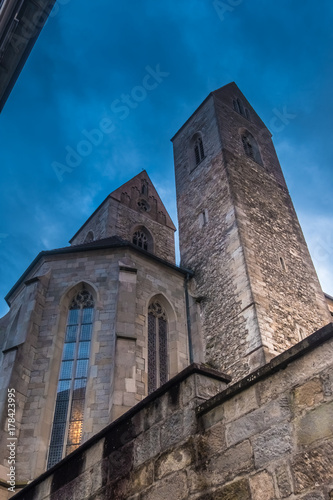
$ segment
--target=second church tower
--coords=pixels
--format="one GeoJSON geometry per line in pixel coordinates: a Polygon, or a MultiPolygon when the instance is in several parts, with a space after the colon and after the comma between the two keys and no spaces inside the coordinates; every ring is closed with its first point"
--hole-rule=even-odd
{"type": "Polygon", "coordinates": [[[181,265],[193,269],[195,276],[189,292],[199,301],[202,331],[203,354],[195,353],[195,357],[223,371],[232,373],[234,380],[252,371],[330,321],[330,315],[297,218],[268,129],[235,84],[231,83],[209,95],[173,138],[180,240],[181,265]]]}

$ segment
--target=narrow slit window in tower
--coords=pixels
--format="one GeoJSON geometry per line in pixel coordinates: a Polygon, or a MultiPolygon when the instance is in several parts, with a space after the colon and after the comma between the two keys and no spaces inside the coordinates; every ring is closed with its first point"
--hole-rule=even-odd
{"type": "Polygon", "coordinates": [[[258,143],[250,132],[246,131],[242,134],[241,138],[244,150],[247,156],[259,164],[262,165],[262,160],[261,155],[259,149],[258,143]]]}
{"type": "Polygon", "coordinates": [[[204,151],[202,139],[199,137],[196,141],[194,147],[195,158],[196,164],[197,166],[204,158],[204,151]]]}

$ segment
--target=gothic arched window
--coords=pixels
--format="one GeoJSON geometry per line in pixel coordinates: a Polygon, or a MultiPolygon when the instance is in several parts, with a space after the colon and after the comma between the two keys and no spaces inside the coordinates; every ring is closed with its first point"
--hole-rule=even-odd
{"type": "Polygon", "coordinates": [[[157,301],[150,304],[148,311],[148,395],[168,380],[168,365],[167,342],[167,318],[164,309],[157,301]]]}
{"type": "Polygon", "coordinates": [[[60,461],[63,457],[77,448],[81,443],[84,414],[85,396],[89,363],[94,305],[93,297],[87,290],[83,289],[73,299],[69,307],[65,339],[58,383],[57,395],[48,460],[48,469],[60,461]]]}
{"type": "Polygon", "coordinates": [[[138,247],[143,249],[152,253],[153,251],[154,245],[153,238],[149,230],[144,226],[140,226],[133,229],[132,238],[132,243],[138,247]]]}
{"type": "Polygon", "coordinates": [[[194,145],[194,150],[196,165],[198,165],[204,158],[204,151],[202,139],[201,137],[198,137],[195,142],[194,145]]]}
{"type": "Polygon", "coordinates": [[[250,132],[246,131],[242,134],[241,138],[244,150],[247,156],[249,157],[256,162],[262,165],[262,161],[259,149],[258,143],[250,132]]]}
{"type": "Polygon", "coordinates": [[[139,247],[145,249],[143,250],[148,250],[148,242],[146,234],[141,230],[137,230],[133,235],[133,244],[139,247]]]}

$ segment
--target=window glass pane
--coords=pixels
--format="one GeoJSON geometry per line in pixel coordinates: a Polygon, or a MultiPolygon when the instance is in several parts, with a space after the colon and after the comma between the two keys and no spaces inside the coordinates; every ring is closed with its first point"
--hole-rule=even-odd
{"type": "Polygon", "coordinates": [[[63,446],[61,445],[57,445],[55,446],[50,446],[49,456],[48,461],[48,468],[50,468],[61,460],[62,456],[62,450],[63,446]]]}
{"type": "Polygon", "coordinates": [[[66,446],[66,455],[68,455],[74,451],[79,447],[79,444],[75,444],[77,445],[70,445],[66,446]]]}
{"type": "Polygon", "coordinates": [[[74,359],[75,345],[75,343],[66,343],[64,346],[63,356],[63,360],[70,360],[74,359]]]}
{"type": "Polygon", "coordinates": [[[90,342],[80,342],[79,344],[78,359],[89,358],[90,346],[90,342]]]}
{"type": "Polygon", "coordinates": [[[167,327],[167,323],[163,318],[159,318],[158,322],[159,326],[159,350],[160,372],[160,383],[161,385],[167,382],[167,327]]]}
{"type": "Polygon", "coordinates": [[[85,391],[87,380],[86,378],[81,378],[83,379],[76,379],[74,383],[73,398],[74,399],[83,399],[85,396],[85,391]]]}
{"type": "Polygon", "coordinates": [[[91,339],[92,324],[87,324],[81,326],[80,340],[85,341],[87,341],[91,339]]]}
{"type": "Polygon", "coordinates": [[[83,422],[82,420],[80,421],[76,421],[70,422],[69,426],[68,439],[67,444],[69,445],[76,444],[80,444],[82,433],[83,422]]]}
{"type": "Polygon", "coordinates": [[[88,365],[88,360],[78,360],[77,363],[76,370],[76,374],[75,376],[76,378],[87,377],[88,365]]]}
{"type": "Polygon", "coordinates": [[[63,379],[70,379],[72,376],[73,361],[63,361],[61,365],[60,377],[58,378],[63,379]]]}
{"type": "Polygon", "coordinates": [[[72,403],[70,419],[72,421],[83,420],[84,408],[84,399],[74,399],[72,403]]]}
{"type": "Polygon", "coordinates": [[[66,422],[67,418],[68,404],[69,403],[68,399],[62,400],[64,399],[57,399],[55,411],[54,420],[55,421],[59,423],[62,422],[66,422]]]}
{"type": "Polygon", "coordinates": [[[77,331],[77,325],[73,326],[68,326],[67,328],[66,337],[65,341],[68,342],[74,342],[76,341],[77,331]]]}
{"type": "Polygon", "coordinates": [[[83,315],[82,322],[83,323],[92,323],[93,308],[86,308],[82,310],[83,315]]]}
{"type": "Polygon", "coordinates": [[[70,382],[69,380],[65,380],[63,381],[59,381],[58,384],[57,396],[57,400],[61,400],[68,399],[69,397],[70,382]]]}
{"type": "Polygon", "coordinates": [[[78,390],[79,389],[85,389],[85,388],[87,384],[87,379],[85,378],[81,378],[79,379],[75,379],[74,384],[74,391],[78,390]]]}
{"type": "Polygon", "coordinates": [[[156,362],[156,319],[154,315],[150,313],[148,316],[148,392],[149,394],[156,389],[156,373],[157,369],[156,362]]]}
{"type": "Polygon", "coordinates": [[[79,309],[72,309],[69,311],[68,324],[69,325],[74,325],[78,323],[78,321],[79,309]]]}
{"type": "Polygon", "coordinates": [[[62,443],[64,439],[65,430],[66,426],[66,422],[59,423],[55,422],[54,422],[52,431],[51,442],[51,446],[53,445],[57,445],[58,443],[62,443]]]}

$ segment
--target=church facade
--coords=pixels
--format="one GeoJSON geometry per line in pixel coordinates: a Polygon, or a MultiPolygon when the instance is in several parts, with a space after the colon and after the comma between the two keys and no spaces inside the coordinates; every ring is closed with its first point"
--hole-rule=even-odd
{"type": "Polygon", "coordinates": [[[59,463],[63,459],[102,432],[104,428],[128,414],[148,397],[149,404],[180,374],[194,366],[193,372],[209,378],[214,389],[206,391],[206,399],[225,389],[228,384],[237,384],[289,349],[331,322],[331,314],[314,269],[268,130],[235,84],[231,83],[210,94],[173,138],[179,223],[181,264],[175,264],[174,225],[145,170],[110,194],[72,238],[71,246],[40,253],[5,298],[11,310],[0,322],[1,339],[0,378],[1,453],[0,476],[3,498],[7,498],[8,450],[8,390],[15,390],[16,483],[21,488],[59,463]]]}

